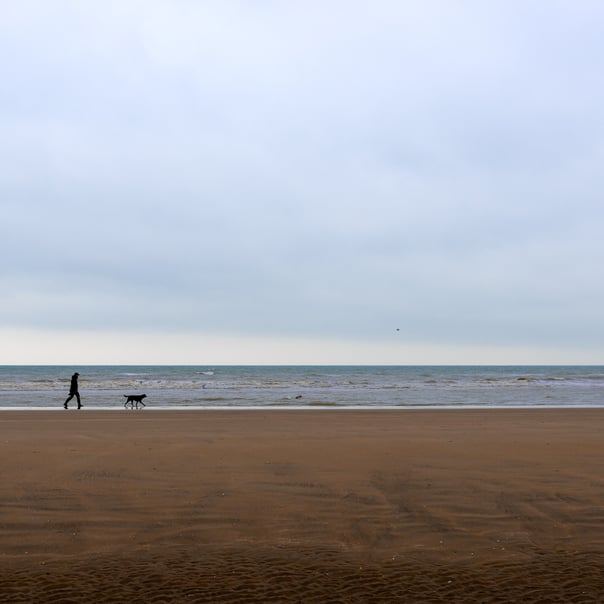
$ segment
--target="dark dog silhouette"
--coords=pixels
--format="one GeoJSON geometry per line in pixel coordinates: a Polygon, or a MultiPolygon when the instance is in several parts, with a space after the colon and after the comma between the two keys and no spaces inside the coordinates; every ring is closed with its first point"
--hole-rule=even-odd
{"type": "Polygon", "coordinates": [[[127,399],[124,404],[124,407],[126,407],[130,404],[133,409],[136,405],[137,410],[140,403],[144,407],[146,406],[143,400],[148,395],[144,394],[140,395],[122,395],[127,399]]]}

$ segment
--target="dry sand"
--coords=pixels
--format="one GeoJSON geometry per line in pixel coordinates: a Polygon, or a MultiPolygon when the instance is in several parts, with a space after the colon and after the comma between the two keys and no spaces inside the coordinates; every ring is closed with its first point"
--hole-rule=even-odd
{"type": "Polygon", "coordinates": [[[0,413],[0,601],[25,603],[140,602],[604,602],[604,410],[322,411],[230,411],[226,412],[82,411],[0,413]]]}

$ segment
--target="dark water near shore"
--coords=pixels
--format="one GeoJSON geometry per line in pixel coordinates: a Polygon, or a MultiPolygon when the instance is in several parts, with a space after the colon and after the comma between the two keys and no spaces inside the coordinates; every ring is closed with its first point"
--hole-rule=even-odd
{"type": "Polygon", "coordinates": [[[68,392],[71,373],[80,372],[80,391],[85,408],[121,408],[124,394],[147,393],[147,409],[212,408],[352,408],[545,407],[604,406],[604,366],[150,366],[0,366],[0,409],[61,409],[68,392]]]}

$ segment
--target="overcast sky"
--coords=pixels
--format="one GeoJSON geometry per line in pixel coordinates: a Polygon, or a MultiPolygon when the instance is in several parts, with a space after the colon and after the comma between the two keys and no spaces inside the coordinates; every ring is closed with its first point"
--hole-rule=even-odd
{"type": "Polygon", "coordinates": [[[229,1],[143,0],[90,1],[24,0],[3,3],[0,13],[0,253],[0,363],[604,363],[604,4],[598,1],[514,0],[229,1]]]}

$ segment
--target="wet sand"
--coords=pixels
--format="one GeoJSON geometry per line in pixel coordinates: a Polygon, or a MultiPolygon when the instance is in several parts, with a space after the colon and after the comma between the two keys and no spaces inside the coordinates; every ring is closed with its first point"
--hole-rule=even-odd
{"type": "Polygon", "coordinates": [[[0,601],[5,602],[472,602],[604,602],[604,410],[298,411],[83,411],[0,412],[0,601]]]}

